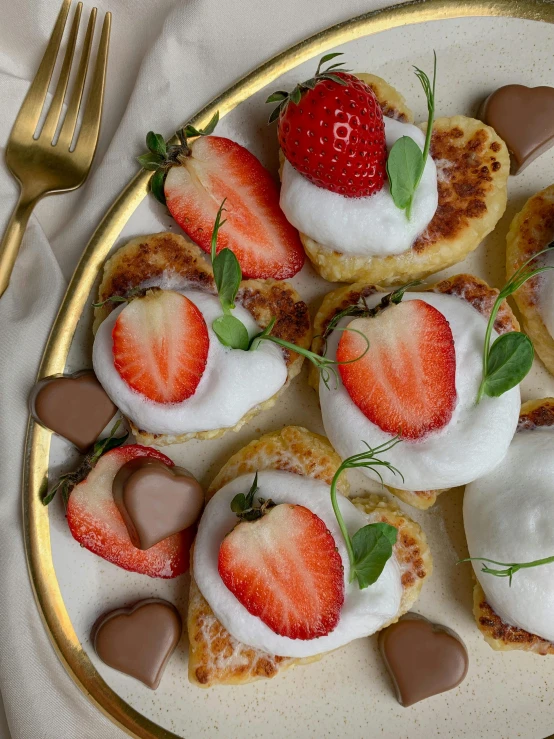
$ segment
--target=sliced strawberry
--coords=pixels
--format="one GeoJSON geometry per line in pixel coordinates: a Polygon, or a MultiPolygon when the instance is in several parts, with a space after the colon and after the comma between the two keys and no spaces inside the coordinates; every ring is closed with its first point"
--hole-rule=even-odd
{"type": "Polygon", "coordinates": [[[72,490],[67,507],[67,519],[72,536],[84,547],[106,560],[124,569],[158,578],[173,578],[189,570],[189,553],[195,531],[194,527],[173,535],[147,550],[141,550],[133,546],[123,519],[113,499],[112,490],[113,481],[120,468],[129,461],[141,457],[149,457],[172,467],[173,461],[155,449],[138,445],[130,445],[114,449],[101,457],[87,477],[72,490]]]}
{"type": "Polygon", "coordinates": [[[223,541],[220,548],[218,566],[220,576],[227,587],[250,613],[258,617],[277,634],[294,639],[306,640],[326,635],[336,627],[344,600],[344,585],[342,561],[333,538],[322,520],[305,507],[297,505],[282,504],[271,508],[256,522],[240,522],[223,541]]]}
{"type": "Polygon", "coordinates": [[[132,300],[119,314],[112,330],[114,365],[122,378],[132,389],[158,403],[175,403],[183,401],[194,394],[206,367],[209,345],[208,331],[203,315],[189,299],[179,293],[159,290],[147,293],[144,297],[132,300]]]}
{"type": "Polygon", "coordinates": [[[191,154],[180,159],[181,166],[173,166],[168,172],[164,188],[167,206],[177,223],[204,251],[209,252],[213,226],[219,206],[226,198],[224,218],[226,222],[218,237],[218,251],[225,247],[231,249],[238,258],[244,276],[250,278],[268,278],[283,279],[291,277],[302,268],[305,256],[297,231],[286,219],[279,206],[279,191],[270,174],[253,154],[237,143],[223,137],[207,136],[198,139],[190,145],[191,154]]]}
{"type": "Polygon", "coordinates": [[[356,361],[365,351],[367,344],[361,336],[352,331],[343,331],[337,350],[337,361],[351,363],[338,366],[343,383],[353,401],[369,420],[388,433],[414,440],[443,427],[450,421],[456,402],[455,370],[456,366],[454,339],[448,322],[441,312],[421,299],[402,302],[386,309],[375,317],[355,319],[348,326],[363,333],[369,341],[370,347],[365,355],[356,361]]]}

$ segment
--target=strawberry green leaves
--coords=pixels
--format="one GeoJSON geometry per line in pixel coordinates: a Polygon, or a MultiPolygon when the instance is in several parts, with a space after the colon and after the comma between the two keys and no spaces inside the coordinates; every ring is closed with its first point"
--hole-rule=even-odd
{"type": "Polygon", "coordinates": [[[162,135],[149,130],[146,137],[147,153],[136,158],[143,168],[154,172],[150,182],[150,189],[152,193],[162,204],[166,203],[164,184],[169,168],[180,165],[182,157],[190,156],[191,151],[188,145],[188,138],[211,135],[219,120],[219,111],[216,112],[207,125],[202,129],[198,129],[190,124],[178,130],[176,134],[179,143],[175,145],[167,145],[162,135]]]}
{"type": "Polygon", "coordinates": [[[212,328],[222,344],[231,348],[245,350],[249,348],[249,336],[245,326],[240,320],[231,314],[231,310],[235,308],[235,300],[242,277],[240,265],[235,255],[230,249],[226,248],[217,253],[217,239],[219,230],[226,221],[221,219],[225,203],[225,199],[219,208],[214,225],[211,243],[211,257],[215,283],[224,315],[216,318],[212,324],[212,328]]]}
{"type": "Polygon", "coordinates": [[[425,143],[423,153],[412,137],[404,136],[397,140],[391,149],[388,157],[386,167],[389,180],[391,195],[396,206],[400,209],[406,211],[407,218],[411,218],[411,211],[415,194],[422,178],[430,148],[435,108],[435,91],[437,59],[434,51],[434,67],[432,84],[425,72],[415,66],[416,74],[424,90],[427,99],[428,119],[425,143]]]}
{"type": "Polygon", "coordinates": [[[122,436],[116,437],[115,434],[121,423],[119,419],[114,425],[110,432],[108,437],[97,441],[84,457],[81,463],[76,471],[63,474],[55,484],[48,491],[47,489],[41,500],[42,504],[46,506],[53,500],[58,491],[61,493],[64,505],[66,509],[71,492],[75,486],[87,477],[90,471],[94,468],[101,456],[112,450],[124,444],[130,434],[127,433],[122,436]]]}
{"type": "Polygon", "coordinates": [[[350,571],[349,582],[357,580],[360,589],[364,589],[375,583],[380,576],[387,562],[392,555],[397,536],[397,529],[393,526],[382,522],[369,524],[359,529],[351,538],[346,527],[337,499],[337,484],[340,476],[344,470],[359,467],[372,468],[382,482],[378,467],[383,466],[401,477],[401,473],[387,461],[380,459],[379,455],[385,453],[401,441],[398,437],[373,448],[364,442],[368,450],[345,459],[338,468],[333,478],[330,491],[332,506],[344,539],[350,563],[350,571]]]}
{"type": "MultiPolygon", "coordinates": [[[[302,83],[299,83],[290,93],[281,90],[271,94],[266,100],[266,103],[272,103],[277,102],[278,104],[273,110],[268,120],[269,125],[276,120],[289,102],[296,104],[300,102],[302,94],[305,90],[313,90],[318,82],[325,79],[334,81],[344,87],[348,83],[334,72],[339,68],[343,66],[342,62],[331,65],[326,70],[321,70],[322,65],[343,54],[339,52],[324,55],[319,62],[314,77],[302,83]]],[[[345,68],[342,72],[349,72],[345,68]]]]}
{"type": "Polygon", "coordinates": [[[538,257],[550,251],[554,245],[552,241],[547,248],[534,255],[523,264],[512,276],[500,291],[491,311],[486,329],[483,354],[483,372],[476,402],[479,403],[483,396],[498,397],[519,384],[529,372],[533,363],[534,353],[533,345],[527,336],[520,332],[509,332],[500,336],[491,344],[492,330],[500,308],[503,301],[519,289],[525,282],[543,272],[554,269],[554,265],[547,265],[531,270],[527,270],[528,265],[538,257]]]}

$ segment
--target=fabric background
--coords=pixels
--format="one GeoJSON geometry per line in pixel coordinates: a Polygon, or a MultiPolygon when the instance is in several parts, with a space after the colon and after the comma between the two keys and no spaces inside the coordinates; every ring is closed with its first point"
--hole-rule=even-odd
{"type": "MultiPolygon", "coordinates": [[[[35,378],[43,347],[67,283],[81,253],[100,218],[136,170],[134,157],[142,152],[145,133],[150,128],[168,135],[212,98],[258,64],[301,39],[332,24],[395,2],[391,0],[281,0],[277,3],[256,0],[96,0],[101,18],[105,10],[114,12],[102,134],[92,174],[84,187],[74,193],[50,197],[39,205],[31,221],[9,287],[0,302],[0,738],[27,739],[119,739],[125,736],[85,699],[62,668],[42,627],[28,580],[23,543],[21,515],[21,468],[27,416],[27,396],[35,378]]],[[[37,68],[59,10],[61,0],[0,0],[0,213],[0,233],[4,229],[17,196],[17,189],[4,164],[3,151],[14,119],[37,68]]],[[[85,0],[85,20],[93,3],[85,0]]]]}

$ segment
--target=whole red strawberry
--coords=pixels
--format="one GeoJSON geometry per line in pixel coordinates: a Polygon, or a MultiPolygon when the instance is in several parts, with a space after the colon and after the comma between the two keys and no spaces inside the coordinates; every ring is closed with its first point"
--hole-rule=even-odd
{"type": "Polygon", "coordinates": [[[387,154],[382,110],[371,88],[353,75],[336,69],[340,62],[320,72],[321,65],[339,54],[328,54],[321,59],[314,78],[297,86],[291,93],[280,91],[270,96],[266,102],[279,102],[279,106],[273,111],[270,122],[278,118],[278,139],[284,155],[294,168],[316,185],[348,197],[369,196],[382,189],[385,179],[387,154]]]}

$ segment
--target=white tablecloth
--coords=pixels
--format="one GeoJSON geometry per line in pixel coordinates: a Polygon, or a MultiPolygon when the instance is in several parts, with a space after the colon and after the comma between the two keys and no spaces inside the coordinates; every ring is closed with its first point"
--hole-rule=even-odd
{"type": "MultiPolygon", "coordinates": [[[[83,188],[72,194],[56,196],[41,202],[30,225],[8,290],[0,302],[0,696],[5,706],[6,724],[0,699],[0,739],[11,735],[13,739],[110,739],[125,736],[82,696],[60,665],[39,619],[27,576],[21,527],[20,480],[27,413],[26,399],[36,374],[41,353],[67,281],[87,241],[105,210],[137,169],[133,158],[144,150],[144,135],[150,128],[168,135],[214,96],[264,60],[314,32],[345,19],[392,3],[388,0],[236,0],[96,0],[100,13],[110,9],[114,14],[102,134],[92,176],[83,188]]],[[[62,0],[0,0],[0,149],[4,149],[11,127],[49,37],[62,0]]],[[[0,169],[0,233],[16,200],[16,188],[1,158],[0,169]]],[[[85,0],[85,14],[93,6],[85,0]]]]}

